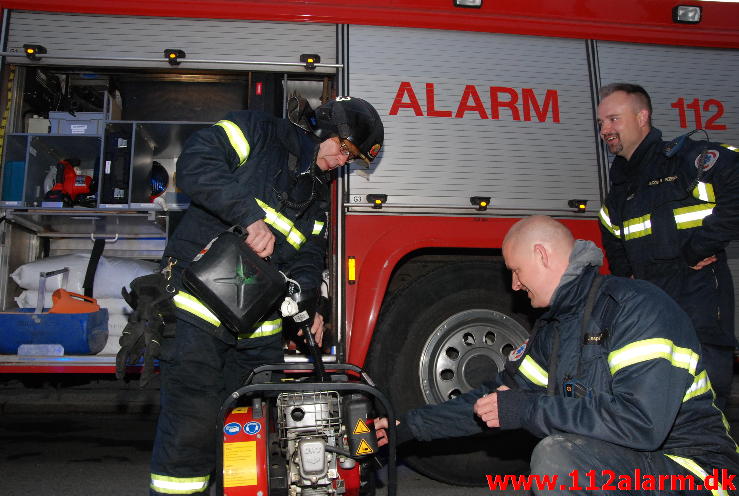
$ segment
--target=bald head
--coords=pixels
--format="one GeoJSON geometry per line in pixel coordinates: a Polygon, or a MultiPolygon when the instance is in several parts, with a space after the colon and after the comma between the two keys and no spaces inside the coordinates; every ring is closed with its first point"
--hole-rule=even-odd
{"type": "Polygon", "coordinates": [[[512,286],[514,290],[526,290],[533,307],[544,307],[549,305],[552,295],[568,266],[569,258],[575,243],[573,235],[564,225],[548,216],[536,215],[524,219],[516,223],[506,235],[503,244],[503,253],[506,265],[512,272],[512,286]]]}
{"type": "Polygon", "coordinates": [[[542,243],[551,246],[559,252],[563,252],[568,260],[575,241],[573,235],[564,225],[548,216],[540,215],[535,215],[523,219],[512,226],[506,235],[503,244],[514,243],[520,247],[530,246],[536,243],[542,243]]]}

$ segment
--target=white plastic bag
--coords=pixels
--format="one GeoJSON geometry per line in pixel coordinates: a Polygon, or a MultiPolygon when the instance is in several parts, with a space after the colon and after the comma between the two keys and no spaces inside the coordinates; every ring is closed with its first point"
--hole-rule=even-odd
{"type": "MultiPolygon", "coordinates": [[[[72,292],[83,293],[83,286],[86,269],[91,255],[80,253],[46,258],[25,264],[17,268],[11,275],[12,278],[21,288],[26,289],[38,290],[39,286],[39,276],[41,272],[49,272],[67,267],[70,269],[66,289],[72,292]]],[[[63,273],[46,279],[45,287],[46,291],[50,293],[61,287],[63,273]]]]}
{"type": "MultiPolygon", "coordinates": [[[[149,274],[158,270],[158,264],[153,262],[126,258],[101,256],[96,271],[93,288],[93,298],[121,298],[121,290],[124,286],[130,291],[130,282],[137,277],[149,274]]],[[[21,288],[31,290],[39,290],[39,273],[69,267],[69,279],[65,289],[72,292],[84,294],[83,284],[90,258],[90,254],[73,254],[50,257],[22,265],[10,275],[21,288]]],[[[46,292],[50,293],[61,287],[62,274],[47,279],[45,284],[46,292]]]]}

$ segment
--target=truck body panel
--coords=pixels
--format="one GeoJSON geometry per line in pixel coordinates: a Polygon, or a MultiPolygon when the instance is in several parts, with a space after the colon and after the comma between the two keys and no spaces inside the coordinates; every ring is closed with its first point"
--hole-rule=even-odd
{"type": "MultiPolygon", "coordinates": [[[[336,0],[297,2],[177,2],[165,4],[134,1],[110,3],[51,0],[40,2],[4,2],[4,71],[42,67],[86,72],[122,70],[136,75],[156,71],[204,79],[218,73],[246,79],[250,94],[263,74],[281,74],[274,84],[283,85],[282,100],[307,77],[338,94],[357,94],[375,104],[386,126],[386,141],[378,161],[368,172],[352,166],[341,175],[336,187],[331,261],[338,355],[363,364],[384,304],[391,298],[396,276],[406,262],[425,250],[444,250],[448,261],[463,260],[472,252],[497,259],[504,231],[519,217],[533,213],[554,214],[587,239],[599,239],[596,216],[607,185],[608,157],[599,141],[594,118],[597,86],[619,79],[642,83],[653,96],[655,125],[669,138],[703,126],[712,140],[739,143],[739,109],[739,33],[734,24],[737,6],[719,3],[703,4],[703,22],[694,26],[671,22],[672,2],[629,2],[618,5],[558,5],[532,0],[486,4],[480,9],[463,9],[435,0],[342,3],[336,0]],[[21,54],[27,43],[42,45],[49,53],[32,62],[21,54]],[[186,52],[179,65],[169,66],[162,55],[167,48],[186,52]],[[301,53],[321,55],[320,65],[310,70],[298,61],[301,53]],[[381,209],[375,208],[367,195],[387,195],[381,209]],[[355,280],[348,281],[348,259],[354,259],[355,280]],[[474,204],[473,197],[490,198],[484,210],[474,204]],[[588,203],[584,213],[572,207],[572,200],[588,203]]],[[[102,217],[116,222],[68,223],[61,236],[49,235],[55,214],[7,206],[6,212],[21,228],[6,229],[0,254],[3,295],[19,292],[8,279],[9,271],[38,254],[42,247],[34,233],[52,237],[52,254],[87,249],[86,229],[112,236],[123,219],[126,235],[112,253],[154,258],[166,240],[169,221],[158,214],[143,214],[150,222],[145,229],[127,221],[143,203],[131,201],[126,212],[107,211],[102,217]]],[[[56,359],[0,358],[0,372],[112,371],[112,356],[56,359]]],[[[25,139],[39,139],[7,130],[6,152],[25,139]]],[[[137,132],[148,124],[137,116],[130,121],[142,141],[153,132],[137,132]]],[[[737,268],[737,250],[731,245],[730,265],[737,268]]],[[[174,169],[176,150],[165,165],[174,169]]],[[[19,94],[10,93],[9,110],[19,94]]]]}

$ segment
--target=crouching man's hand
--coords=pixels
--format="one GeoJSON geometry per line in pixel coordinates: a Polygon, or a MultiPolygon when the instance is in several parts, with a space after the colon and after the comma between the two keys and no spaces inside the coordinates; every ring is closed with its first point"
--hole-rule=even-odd
{"type": "MultiPolygon", "coordinates": [[[[389,441],[387,432],[388,424],[388,420],[386,417],[374,418],[374,426],[378,444],[378,448],[387,445],[389,441]]],[[[400,421],[396,420],[396,426],[400,424],[400,421]]]]}
{"type": "Polygon", "coordinates": [[[494,392],[486,395],[476,401],[473,408],[474,413],[490,428],[500,427],[498,408],[498,395],[497,391],[502,391],[509,390],[509,388],[505,386],[501,386],[494,392]]]}

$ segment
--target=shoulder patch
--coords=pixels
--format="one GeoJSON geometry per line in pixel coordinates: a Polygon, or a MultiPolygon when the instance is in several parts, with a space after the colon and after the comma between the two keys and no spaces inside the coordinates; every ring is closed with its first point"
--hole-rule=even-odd
{"type": "Polygon", "coordinates": [[[526,350],[527,346],[529,340],[528,339],[525,341],[517,348],[510,353],[508,359],[511,361],[516,361],[520,359],[524,354],[526,350]]]}
{"type": "Polygon", "coordinates": [[[712,150],[706,150],[697,157],[695,161],[695,167],[700,171],[709,171],[718,160],[719,156],[719,151],[711,149],[712,150]]]}
{"type": "Polygon", "coordinates": [[[735,152],[739,152],[739,147],[737,147],[727,144],[721,144],[719,145],[731,151],[735,152]]]}

